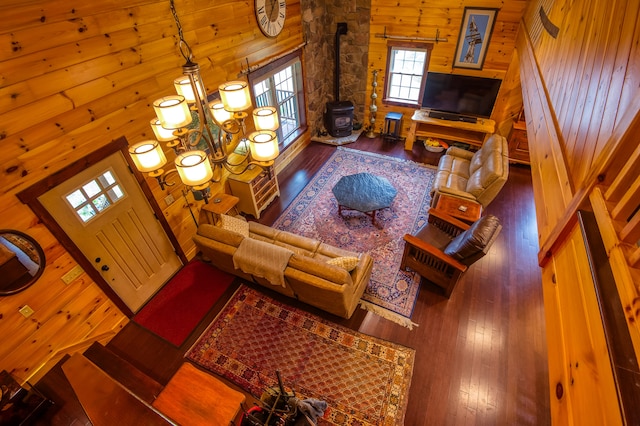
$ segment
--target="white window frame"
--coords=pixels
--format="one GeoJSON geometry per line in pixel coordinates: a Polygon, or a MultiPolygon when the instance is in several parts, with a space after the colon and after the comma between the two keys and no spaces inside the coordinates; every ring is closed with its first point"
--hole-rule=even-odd
{"type": "Polygon", "coordinates": [[[386,70],[384,103],[388,104],[419,108],[421,107],[424,90],[429,64],[430,57],[433,44],[428,43],[397,41],[389,41],[386,70]],[[395,57],[406,54],[410,52],[421,52],[425,54],[423,65],[421,69],[414,69],[409,72],[399,69],[394,70],[395,57]],[[392,91],[396,91],[398,80],[402,80],[401,85],[404,90],[411,92],[405,96],[396,95],[392,96],[392,91]]]}
{"type": "Polygon", "coordinates": [[[281,151],[292,143],[305,131],[307,126],[303,80],[301,50],[298,50],[263,67],[249,74],[248,78],[254,105],[258,107],[265,106],[276,106],[278,110],[278,116],[281,125],[276,131],[281,151]]]}
{"type": "Polygon", "coordinates": [[[126,193],[120,181],[113,168],[110,167],[70,191],[63,197],[66,203],[74,212],[77,219],[84,225],[86,225],[99,217],[117,203],[126,197],[126,193]],[[69,199],[70,196],[78,191],[85,200],[74,206],[69,199]],[[87,193],[85,187],[92,182],[96,183],[98,190],[95,194],[91,195],[87,193]],[[101,197],[106,197],[108,204],[105,208],[98,208],[94,203],[101,197]],[[88,208],[95,213],[85,220],[80,211],[85,208],[88,208]],[[113,181],[112,183],[104,182],[100,179],[109,172],[113,181]],[[120,192],[120,194],[113,193],[115,191],[120,192]]]}

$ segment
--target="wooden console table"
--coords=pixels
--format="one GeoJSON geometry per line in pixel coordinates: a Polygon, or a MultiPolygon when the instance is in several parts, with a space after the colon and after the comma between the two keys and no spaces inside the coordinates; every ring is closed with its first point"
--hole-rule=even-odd
{"type": "Polygon", "coordinates": [[[495,132],[495,120],[479,118],[476,123],[439,119],[428,117],[428,111],[419,109],[415,111],[411,119],[412,122],[409,133],[405,142],[405,150],[412,150],[416,137],[431,137],[457,141],[474,145],[481,146],[489,135],[495,132]]]}

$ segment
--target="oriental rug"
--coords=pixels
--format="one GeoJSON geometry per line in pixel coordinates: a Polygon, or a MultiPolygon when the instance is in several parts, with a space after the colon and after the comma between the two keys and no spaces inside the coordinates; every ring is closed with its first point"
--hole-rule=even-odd
{"type": "Polygon", "coordinates": [[[342,147],[338,147],[336,151],[274,223],[273,227],[313,238],[331,245],[358,252],[369,252],[374,261],[370,282],[361,300],[361,304],[364,308],[409,328],[416,324],[410,320],[420,287],[420,277],[412,272],[406,272],[399,269],[404,248],[404,235],[419,230],[426,222],[431,199],[430,192],[436,172],[435,167],[381,155],[342,147]],[[387,178],[397,190],[397,195],[390,208],[376,212],[376,225],[372,225],[371,217],[356,211],[344,211],[339,216],[337,202],[331,190],[341,177],[362,172],[366,172],[387,178]]]}
{"type": "Polygon", "coordinates": [[[226,378],[258,398],[266,389],[277,385],[276,371],[280,372],[285,387],[293,389],[299,399],[314,398],[327,402],[328,407],[318,425],[403,425],[415,357],[415,350],[357,332],[272,299],[260,292],[241,285],[225,307],[185,356],[207,370],[226,378]]]}
{"type": "Polygon", "coordinates": [[[183,267],[133,318],[135,322],[151,331],[176,346],[180,346],[200,322],[234,280],[233,276],[198,260],[193,260],[183,267]]]}

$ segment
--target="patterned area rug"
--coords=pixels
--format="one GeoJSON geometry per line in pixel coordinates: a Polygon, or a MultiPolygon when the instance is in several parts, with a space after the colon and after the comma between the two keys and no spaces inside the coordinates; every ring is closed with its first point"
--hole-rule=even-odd
{"type": "Polygon", "coordinates": [[[207,369],[228,379],[258,398],[265,389],[277,385],[276,370],[280,371],[285,387],[294,389],[299,399],[316,398],[327,402],[328,408],[318,425],[402,425],[407,403],[415,356],[415,350],[369,336],[329,322],[311,314],[278,302],[250,288],[242,285],[223,310],[187,354],[187,358],[207,369]]]}
{"type": "Polygon", "coordinates": [[[359,252],[369,252],[374,261],[371,280],[362,298],[361,306],[411,329],[414,324],[410,320],[419,289],[420,278],[416,273],[400,271],[399,267],[404,249],[403,235],[419,230],[425,224],[431,198],[429,193],[435,176],[435,168],[417,163],[342,147],[338,147],[333,155],[276,221],[274,227],[316,239],[332,245],[359,252]],[[391,207],[377,212],[375,227],[370,217],[360,212],[346,210],[339,216],[337,202],[331,190],[340,177],[365,171],[386,178],[399,191],[391,207]]]}

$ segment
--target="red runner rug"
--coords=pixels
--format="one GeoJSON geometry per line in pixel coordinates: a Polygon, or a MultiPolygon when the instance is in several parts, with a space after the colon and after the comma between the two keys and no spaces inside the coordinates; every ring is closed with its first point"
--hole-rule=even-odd
{"type": "Polygon", "coordinates": [[[175,345],[180,346],[234,280],[234,276],[228,274],[198,260],[194,260],[181,269],[133,318],[135,322],[175,345]]]}
{"type": "Polygon", "coordinates": [[[415,356],[415,350],[354,331],[274,300],[242,284],[236,293],[187,354],[187,358],[212,372],[228,379],[258,398],[265,389],[277,385],[276,370],[280,371],[285,387],[292,388],[300,399],[316,398],[327,402],[328,408],[323,418],[319,420],[319,425],[403,425],[415,356]]]}

